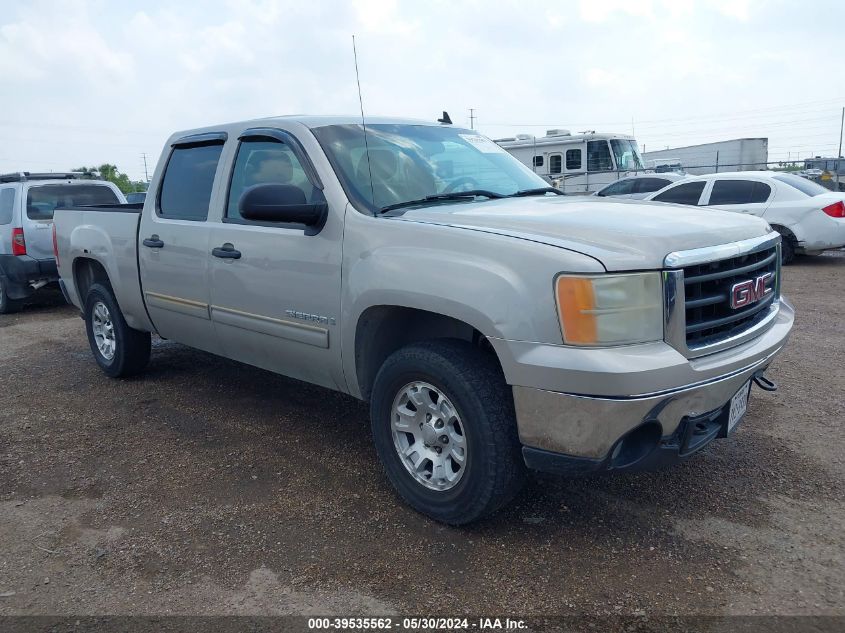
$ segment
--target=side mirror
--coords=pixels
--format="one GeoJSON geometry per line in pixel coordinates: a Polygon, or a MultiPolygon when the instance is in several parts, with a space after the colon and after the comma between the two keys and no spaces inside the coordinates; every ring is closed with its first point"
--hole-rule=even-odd
{"type": "Polygon", "coordinates": [[[302,224],[308,227],[319,228],[324,222],[329,208],[326,202],[307,203],[305,193],[299,188],[291,185],[273,184],[259,184],[247,188],[240,197],[238,204],[239,212],[244,219],[262,222],[278,222],[302,224]]]}

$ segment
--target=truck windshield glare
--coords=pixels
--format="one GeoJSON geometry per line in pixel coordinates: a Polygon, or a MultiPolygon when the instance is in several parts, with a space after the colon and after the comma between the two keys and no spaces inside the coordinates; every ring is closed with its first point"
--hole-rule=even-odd
{"type": "Polygon", "coordinates": [[[450,127],[398,124],[366,125],[366,146],[363,126],[350,124],[319,127],[312,130],[334,166],[349,198],[372,212],[417,200],[420,205],[437,204],[431,197],[446,194],[481,190],[504,196],[526,190],[548,187],[546,182],[492,141],[472,130],[450,127]]]}

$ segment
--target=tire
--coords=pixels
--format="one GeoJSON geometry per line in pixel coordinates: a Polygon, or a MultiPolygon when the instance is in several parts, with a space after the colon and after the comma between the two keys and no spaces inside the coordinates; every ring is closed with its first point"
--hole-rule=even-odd
{"type": "Polygon", "coordinates": [[[792,263],[794,260],[796,255],[794,238],[788,233],[778,230],[782,237],[781,248],[781,264],[785,266],[792,263]]]}
{"type": "Polygon", "coordinates": [[[23,308],[23,301],[19,299],[12,299],[8,296],[6,286],[7,284],[2,275],[0,275],[0,314],[10,314],[18,312],[23,308]]]}
{"type": "Polygon", "coordinates": [[[414,344],[398,350],[385,361],[375,379],[371,401],[371,420],[374,443],[388,479],[401,497],[414,509],[438,521],[453,525],[466,524],[493,513],[512,499],[524,483],[526,470],[518,437],[512,395],[494,356],[462,341],[445,339],[414,344]],[[406,396],[412,393],[442,408],[429,423],[429,414],[417,414],[415,410],[431,411],[427,404],[417,407],[406,396]],[[423,433],[438,434],[433,425],[448,418],[447,433],[433,441],[434,449],[423,443],[423,433]],[[411,473],[399,450],[409,450],[410,445],[419,447],[408,459],[419,459],[422,463],[417,476],[411,473]],[[419,432],[419,439],[403,432],[394,433],[394,419],[415,429],[418,424],[431,427],[419,432]],[[448,449],[447,466],[436,470],[443,477],[435,477],[434,461],[422,458],[425,453],[439,460],[448,449]],[[452,437],[451,445],[441,445],[437,455],[432,454],[443,437],[452,437]],[[398,413],[397,403],[404,402],[405,418],[398,413]],[[463,454],[464,463],[458,468],[454,456],[463,454]],[[442,415],[442,410],[453,411],[456,415],[442,415]],[[444,481],[449,477],[456,478],[455,482],[444,481]],[[432,489],[436,482],[444,487],[432,489]]]}
{"type": "Polygon", "coordinates": [[[84,315],[87,335],[92,352],[97,363],[105,374],[113,378],[129,376],[138,373],[144,369],[149,361],[151,349],[151,340],[150,333],[133,329],[127,325],[110,288],[101,284],[93,284],[90,289],[86,298],[84,315]],[[104,339],[108,342],[103,344],[104,339]]]}

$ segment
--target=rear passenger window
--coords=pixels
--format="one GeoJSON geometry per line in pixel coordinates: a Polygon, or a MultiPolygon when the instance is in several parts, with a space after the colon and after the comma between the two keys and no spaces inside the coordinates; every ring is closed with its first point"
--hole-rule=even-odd
{"type": "Polygon", "coordinates": [[[674,203],[690,205],[697,205],[703,191],[705,185],[705,181],[696,181],[698,182],[685,183],[674,187],[654,197],[654,201],[674,203]]]}
{"type": "Polygon", "coordinates": [[[710,195],[709,205],[729,205],[765,202],[768,198],[771,191],[769,185],[761,182],[741,180],[716,180],[710,195]]]}
{"type": "Polygon", "coordinates": [[[159,215],[164,218],[203,221],[207,219],[212,189],[216,170],[223,147],[222,143],[175,147],[167,164],[161,188],[158,209],[159,215]]]}
{"type": "Polygon", "coordinates": [[[13,220],[13,216],[15,196],[15,188],[11,187],[8,187],[0,189],[0,225],[10,224],[13,220]]]}
{"type": "Polygon", "coordinates": [[[47,220],[52,219],[56,208],[78,206],[105,205],[114,205],[119,203],[118,197],[110,186],[102,184],[50,184],[30,187],[27,193],[26,206],[27,217],[32,220],[47,220]]]}
{"type": "Polygon", "coordinates": [[[566,170],[580,170],[582,163],[582,149],[568,149],[565,154],[566,160],[566,170]]]}
{"type": "Polygon", "coordinates": [[[560,154],[555,154],[549,156],[549,166],[550,164],[549,172],[552,174],[558,174],[562,172],[562,158],[560,154]]]}
{"type": "Polygon", "coordinates": [[[228,199],[226,218],[243,221],[238,208],[238,203],[243,193],[247,188],[261,184],[283,184],[300,189],[308,203],[323,201],[323,196],[311,183],[296,155],[288,145],[280,141],[265,139],[248,139],[240,143],[232,174],[228,199]]]}

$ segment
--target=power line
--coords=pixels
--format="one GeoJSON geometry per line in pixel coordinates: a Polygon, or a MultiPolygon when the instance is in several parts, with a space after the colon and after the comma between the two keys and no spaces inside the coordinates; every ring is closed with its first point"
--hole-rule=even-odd
{"type": "MultiPolygon", "coordinates": [[[[652,123],[666,123],[676,121],[680,122],[691,121],[699,121],[705,119],[717,119],[722,118],[729,120],[746,117],[743,115],[758,116],[760,112],[771,112],[779,110],[785,110],[804,109],[809,106],[827,103],[834,105],[845,101],[845,96],[836,98],[806,102],[798,104],[776,106],[765,108],[726,111],[704,115],[694,115],[657,119],[647,119],[637,122],[640,127],[652,123]]],[[[561,123],[531,123],[491,122],[486,125],[493,126],[520,127],[555,127],[561,123]]],[[[617,121],[613,122],[590,123],[591,128],[597,127],[628,126],[631,121],[617,121]]]]}

